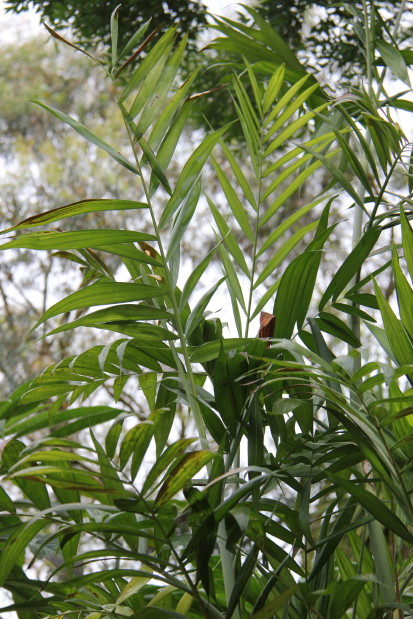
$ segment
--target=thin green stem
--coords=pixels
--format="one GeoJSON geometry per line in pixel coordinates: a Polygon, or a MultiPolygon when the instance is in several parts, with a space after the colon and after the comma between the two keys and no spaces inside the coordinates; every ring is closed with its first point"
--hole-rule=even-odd
{"type": "MultiPolygon", "coordinates": [[[[364,553],[366,541],[367,529],[366,527],[363,527],[361,536],[360,553],[359,558],[357,564],[357,574],[360,575],[362,574],[362,570],[364,553]]],[[[352,619],[357,619],[357,608],[358,596],[355,601],[353,606],[352,619]]]]}
{"type": "Polygon", "coordinates": [[[257,263],[257,248],[260,228],[259,223],[260,208],[262,191],[262,177],[263,155],[263,135],[262,130],[264,119],[261,117],[260,143],[259,156],[259,169],[258,186],[256,206],[256,213],[254,229],[254,241],[252,261],[250,282],[248,299],[245,332],[245,338],[249,337],[249,330],[251,318],[254,286],[254,279],[257,263]]]}
{"type": "Polygon", "coordinates": [[[202,413],[197,396],[197,391],[185,335],[175,294],[174,287],[170,271],[168,266],[160,232],[147,185],[143,175],[139,159],[136,152],[134,140],[129,125],[123,105],[118,102],[133,152],[137,168],[141,179],[153,226],[154,232],[157,238],[159,251],[162,260],[168,297],[174,314],[174,325],[177,332],[181,347],[181,351],[184,361],[185,367],[183,367],[175,346],[171,343],[171,350],[177,363],[178,372],[187,396],[189,406],[193,413],[202,448],[208,449],[209,445],[202,417],[202,413]]]}
{"type": "Polygon", "coordinates": [[[373,90],[373,78],[372,80],[373,73],[372,69],[373,65],[373,42],[371,37],[372,15],[371,13],[369,21],[369,13],[367,4],[367,0],[363,0],[364,29],[365,36],[366,56],[367,83],[368,87],[368,92],[371,99],[374,93],[373,90]]]}
{"type": "Polygon", "coordinates": [[[398,163],[400,159],[403,152],[403,148],[393,162],[388,173],[385,178],[379,192],[375,202],[374,206],[370,215],[368,223],[366,225],[366,231],[372,227],[377,211],[379,207],[387,186],[398,163]]]}
{"type": "MultiPolygon", "coordinates": [[[[228,605],[235,585],[235,577],[233,561],[234,561],[234,557],[232,553],[230,553],[226,547],[227,538],[227,534],[224,520],[221,520],[218,527],[218,533],[217,538],[220,551],[221,560],[224,582],[225,596],[227,605],[228,605]]],[[[230,619],[239,619],[240,615],[239,614],[238,608],[236,608],[230,619]]]]}
{"type": "MultiPolygon", "coordinates": [[[[373,42],[371,38],[371,29],[373,17],[371,13],[369,21],[369,13],[366,0],[363,0],[364,30],[365,34],[366,60],[367,70],[368,90],[369,96],[372,100],[374,94],[373,83],[373,42]]],[[[363,209],[357,204],[355,204],[355,211],[353,223],[352,242],[354,248],[362,235],[363,229],[363,209]]],[[[349,320],[351,330],[359,340],[360,339],[361,327],[360,317],[351,314],[349,320]]],[[[352,287],[360,281],[361,273],[360,269],[348,286],[352,287]]],[[[359,357],[354,358],[353,368],[356,372],[360,367],[361,361],[359,357]]],[[[359,181],[359,193],[360,197],[364,198],[365,190],[363,183],[359,181]]],[[[367,169],[367,162],[364,155],[363,167],[367,169]]],[[[356,308],[358,307],[353,301],[351,305],[356,308]]],[[[354,348],[349,344],[350,353],[354,348]]],[[[368,134],[366,140],[369,141],[368,134]]]]}

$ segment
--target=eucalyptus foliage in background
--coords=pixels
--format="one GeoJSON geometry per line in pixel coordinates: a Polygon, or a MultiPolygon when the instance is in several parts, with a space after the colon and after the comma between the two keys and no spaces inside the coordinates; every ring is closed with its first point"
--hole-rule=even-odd
{"type": "Polygon", "coordinates": [[[366,2],[355,16],[365,32],[368,86],[332,100],[279,35],[251,8],[254,26],[221,20],[215,47],[240,54],[232,80],[234,119],[242,127],[253,183],[249,183],[237,148],[227,141],[228,126],[207,133],[182,165],[177,179],[170,173],[179,139],[200,95],[191,91],[196,71],[184,82],[178,81],[186,40],[177,40],[176,27],[149,38],[146,24],[125,48],[118,46],[118,11],[111,18],[112,57],[109,73],[133,157],[129,157],[77,119],[41,100],[36,104],[102,150],[135,180],[140,200],[94,196],[28,217],[7,229],[3,249],[57,250],[61,257],[76,262],[88,275],[83,286],[46,309],[32,329],[47,326],[50,337],[90,329],[101,330],[103,342],[49,367],[13,392],[0,406],[4,442],[1,455],[0,584],[12,597],[2,612],[15,611],[19,617],[157,618],[168,617],[338,618],[409,617],[413,611],[411,436],[413,336],[412,295],[413,258],[411,145],[392,117],[394,107],[410,109],[402,94],[391,98],[384,94],[382,66],[408,82],[408,66],[392,40],[376,45],[374,6],[366,2]],[[185,280],[180,273],[181,248],[203,191],[206,195],[216,242],[185,280]],[[315,289],[322,260],[335,260],[328,243],[335,228],[350,236],[349,214],[354,212],[362,225],[354,235],[356,242],[319,297],[315,289]],[[134,217],[126,230],[89,224],[88,229],[68,227],[73,217],[123,211],[134,217]],[[329,173],[328,187],[297,211],[289,212],[291,197],[322,167],[329,173]],[[218,207],[201,174],[209,159],[226,198],[227,208],[218,207]],[[397,294],[397,314],[381,291],[381,275],[391,269],[397,294]],[[136,386],[136,411],[126,410],[118,403],[128,382],[136,386]],[[176,420],[184,412],[195,424],[193,435],[176,436],[176,420]],[[92,404],[106,383],[112,384],[116,402],[111,406],[92,404]],[[349,205],[343,222],[331,222],[330,209],[340,196],[349,205]],[[122,259],[129,281],[117,281],[109,262],[112,255],[122,259]],[[217,312],[217,289],[227,289],[231,311],[217,312]],[[287,235],[311,209],[318,219],[287,235]],[[398,244],[388,244],[388,230],[401,231],[398,244]],[[366,348],[366,332],[374,335],[378,346],[366,348]],[[200,283],[210,277],[212,287],[199,295],[200,283]],[[387,259],[378,269],[373,254],[378,251],[387,259]],[[209,269],[218,257],[222,277],[209,269]],[[298,248],[286,270],[279,265],[298,248]],[[263,310],[260,333],[257,337],[257,320],[263,310]],[[237,239],[241,234],[246,240],[242,251],[237,239]],[[148,216],[151,228],[139,224],[148,216]]]}
{"type": "Polygon", "coordinates": [[[121,45],[125,45],[142,24],[151,19],[153,29],[161,27],[166,23],[177,25],[178,30],[181,34],[189,34],[189,39],[193,43],[200,29],[206,25],[206,8],[202,2],[191,0],[148,0],[144,1],[126,0],[119,2],[112,0],[70,0],[65,2],[44,0],[6,0],[6,10],[18,13],[33,9],[40,14],[42,20],[53,27],[59,29],[70,27],[78,42],[90,48],[100,45],[110,46],[111,37],[110,24],[111,13],[120,5],[122,10],[118,18],[120,25],[118,36],[121,45]]]}

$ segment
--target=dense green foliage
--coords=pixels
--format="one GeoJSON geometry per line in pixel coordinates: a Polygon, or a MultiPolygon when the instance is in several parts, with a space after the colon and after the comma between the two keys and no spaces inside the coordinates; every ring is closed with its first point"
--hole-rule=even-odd
{"type": "Polygon", "coordinates": [[[190,94],[197,70],[181,84],[179,69],[186,47],[173,28],[145,43],[145,56],[118,50],[118,14],[111,19],[111,66],[108,73],[129,141],[128,147],[111,144],[76,118],[40,99],[36,104],[107,154],[115,169],[126,170],[137,183],[139,199],[90,197],[30,216],[8,228],[1,250],[53,251],[82,267],[85,285],[45,310],[32,329],[48,326],[48,337],[89,329],[102,330],[102,343],[60,360],[14,391],[0,406],[0,419],[5,442],[1,453],[0,526],[0,584],[13,598],[1,611],[15,611],[21,619],[44,617],[161,619],[165,617],[369,619],[412,616],[413,516],[411,463],[413,354],[413,231],[411,227],[413,182],[411,144],[391,115],[412,105],[400,95],[389,99],[384,90],[381,65],[408,83],[408,68],[394,41],[374,39],[376,17],[372,6],[364,4],[363,24],[368,87],[331,100],[279,35],[251,8],[252,26],[221,20],[215,48],[238,55],[231,87],[235,121],[241,124],[247,156],[227,138],[228,127],[214,127],[182,162],[177,144],[199,95],[190,94]],[[199,235],[190,239],[202,248],[202,226],[196,208],[204,194],[216,242],[185,279],[181,249],[191,223],[198,222],[199,235]],[[336,229],[349,244],[347,255],[317,295],[320,262],[335,259],[329,242],[336,229]],[[298,210],[290,210],[291,199],[320,169],[329,174],[329,182],[298,210]],[[117,211],[132,214],[126,229],[96,225],[96,215],[117,211]],[[398,297],[392,307],[382,290],[382,274],[391,272],[398,297]],[[125,410],[120,400],[127,383],[135,388],[136,408],[125,410]],[[202,184],[202,172],[208,159],[214,169],[214,192],[202,184]],[[107,383],[113,384],[114,403],[99,403],[100,390],[107,383]],[[88,228],[68,227],[67,222],[89,214],[88,228]],[[342,217],[340,222],[331,220],[332,205],[341,199],[342,217]],[[122,259],[122,279],[111,266],[110,255],[122,259]],[[315,213],[316,221],[302,225],[309,210],[315,213]],[[291,264],[281,271],[280,266],[289,255],[291,264]],[[260,333],[256,335],[258,318],[263,310],[260,333]],[[347,219],[354,214],[353,232],[347,219]]]}

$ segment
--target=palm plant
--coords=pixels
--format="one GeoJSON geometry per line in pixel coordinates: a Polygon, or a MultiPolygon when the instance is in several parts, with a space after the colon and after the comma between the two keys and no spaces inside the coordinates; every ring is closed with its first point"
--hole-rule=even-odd
{"type": "MultiPolygon", "coordinates": [[[[411,287],[399,264],[400,250],[413,276],[413,239],[410,224],[410,187],[391,204],[388,191],[393,175],[403,164],[408,142],[382,109],[392,103],[363,90],[335,101],[329,99],[311,74],[253,11],[257,28],[224,21],[220,26],[226,38],[216,44],[236,50],[241,46],[245,60],[231,82],[235,113],[241,124],[254,182],[249,184],[239,157],[225,141],[226,126],[207,134],[186,161],[174,186],[168,174],[185,122],[199,95],[189,94],[196,71],[178,88],[175,84],[186,41],[176,44],[174,27],[157,39],[142,27],[122,51],[118,51],[117,10],[112,17],[112,65],[109,72],[130,144],[130,159],[73,118],[44,103],[38,103],[126,168],[143,188],[145,202],[93,199],[71,204],[26,219],[7,231],[18,233],[1,247],[56,251],[83,267],[86,285],[48,308],[34,327],[78,311],[71,322],[54,323],[48,336],[87,326],[115,334],[115,339],[60,361],[14,392],[0,407],[5,444],[2,452],[1,531],[0,583],[14,598],[4,609],[23,617],[192,617],[317,618],[408,616],[412,608],[410,432],[412,361],[411,287]],[[229,208],[226,214],[206,191],[218,241],[179,288],[181,243],[195,214],[202,190],[202,170],[209,157],[229,208]],[[345,191],[369,222],[316,305],[314,292],[320,265],[333,229],[329,210],[338,193],[345,191]],[[150,215],[152,231],[116,230],[36,231],[40,227],[83,214],[125,209],[150,215]],[[289,198],[322,166],[331,174],[330,187],[296,212],[288,213],[289,198]],[[127,383],[136,385],[137,414],[113,405],[84,404],[107,381],[112,381],[118,402],[127,383]],[[400,222],[403,232],[400,246],[394,246],[391,262],[371,273],[370,255],[387,226],[400,222]],[[227,287],[236,337],[226,337],[222,321],[207,314],[208,307],[219,287],[227,287]],[[353,326],[367,322],[388,356],[385,362],[360,357],[364,333],[353,326]],[[397,317],[374,281],[381,271],[393,267],[401,316],[397,317]],[[195,423],[195,436],[173,437],[174,422],[182,408],[195,423]],[[105,261],[105,253],[120,256],[131,281],[118,281],[105,261]],[[279,268],[308,234],[313,237],[281,274],[279,268]],[[259,337],[251,336],[257,317],[273,301],[259,337]],[[197,290],[211,267],[217,282],[206,292],[197,290]],[[228,174],[211,154],[216,147],[227,161],[228,174]],[[385,329],[375,326],[370,309],[380,310],[385,329]],[[310,210],[318,214],[313,222],[295,228],[310,210]],[[343,342],[351,346],[349,355],[341,355],[343,342]],[[245,253],[236,240],[245,237],[245,253]],[[276,241],[289,239],[274,252],[276,241]],[[223,277],[216,276],[217,257],[223,277]],[[350,172],[362,189],[354,188],[350,172]],[[135,62],[126,80],[122,75],[135,62]]],[[[404,170],[410,186],[410,162],[404,170]]]]}

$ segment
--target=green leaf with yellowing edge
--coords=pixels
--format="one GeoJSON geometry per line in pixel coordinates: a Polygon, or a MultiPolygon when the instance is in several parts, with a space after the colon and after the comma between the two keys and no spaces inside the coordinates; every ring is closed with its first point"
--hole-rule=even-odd
{"type": "Polygon", "coordinates": [[[189,482],[196,473],[217,455],[209,451],[200,450],[196,452],[188,453],[171,472],[159,491],[155,502],[157,506],[163,505],[167,502],[189,482]]]}
{"type": "Polygon", "coordinates": [[[8,233],[14,230],[31,228],[52,223],[64,219],[75,216],[93,212],[97,212],[121,210],[131,210],[145,208],[149,205],[145,203],[127,200],[101,199],[96,200],[92,199],[88,199],[63,206],[26,218],[14,226],[3,230],[0,234],[8,233]]]}

